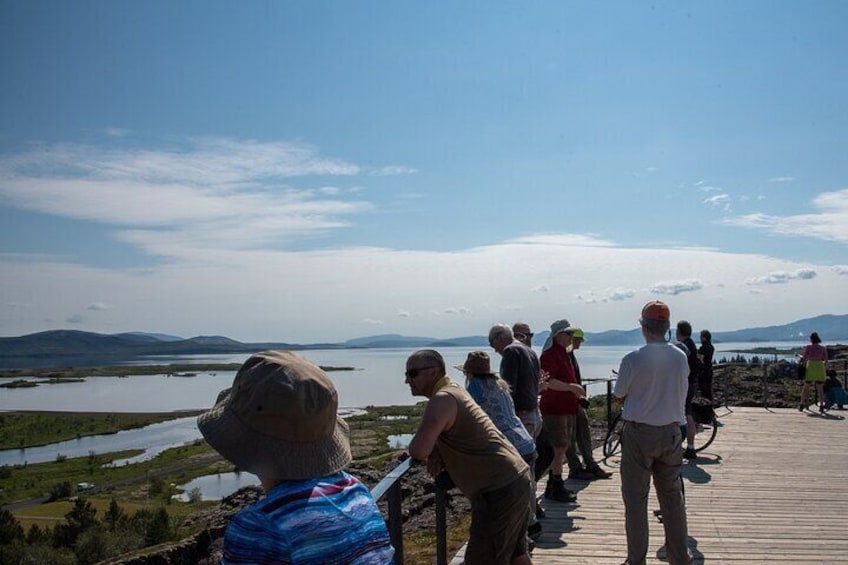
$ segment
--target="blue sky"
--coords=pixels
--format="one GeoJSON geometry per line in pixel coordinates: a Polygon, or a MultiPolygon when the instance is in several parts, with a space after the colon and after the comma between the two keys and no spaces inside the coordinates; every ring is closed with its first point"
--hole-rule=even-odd
{"type": "Polygon", "coordinates": [[[113,333],[138,330],[182,335],[223,334],[237,339],[311,342],[385,333],[447,337],[484,333],[492,323],[522,320],[539,329],[563,316],[591,331],[630,329],[646,300],[666,300],[674,317],[714,331],[781,323],[825,313],[848,314],[848,129],[847,4],[840,2],[389,3],[385,2],[1,2],[0,14],[0,336],[63,328],[113,333]]]}

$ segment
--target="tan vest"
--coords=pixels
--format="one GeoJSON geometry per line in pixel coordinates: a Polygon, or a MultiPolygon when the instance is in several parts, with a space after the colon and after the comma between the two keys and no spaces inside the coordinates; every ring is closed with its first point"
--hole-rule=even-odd
{"type": "Polygon", "coordinates": [[[450,430],[442,432],[439,436],[436,443],[445,466],[452,480],[465,496],[471,497],[479,492],[487,492],[503,487],[515,480],[529,468],[516,450],[485,413],[466,391],[453,382],[438,391],[450,394],[457,402],[457,411],[456,420],[450,430]]]}

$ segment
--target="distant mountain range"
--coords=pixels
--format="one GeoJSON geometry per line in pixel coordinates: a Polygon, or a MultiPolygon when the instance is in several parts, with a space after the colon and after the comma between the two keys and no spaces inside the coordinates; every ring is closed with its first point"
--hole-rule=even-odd
{"type": "MultiPolygon", "coordinates": [[[[173,335],[136,332],[109,335],[73,330],[53,330],[16,337],[0,338],[0,368],[29,367],[93,366],[124,362],[146,356],[165,356],[203,354],[250,353],[266,349],[288,349],[299,350],[314,349],[451,347],[487,348],[488,344],[487,336],[471,336],[442,339],[430,337],[413,337],[391,334],[362,337],[339,343],[296,344],[281,342],[242,343],[223,336],[199,336],[186,339],[173,335]]],[[[714,342],[746,342],[793,341],[806,344],[808,334],[818,331],[826,345],[848,340],[848,315],[823,315],[782,325],[712,332],[714,342]]],[[[630,330],[613,330],[595,333],[586,333],[586,345],[637,345],[642,343],[641,331],[637,328],[630,330]]],[[[542,344],[550,332],[544,331],[536,333],[533,343],[542,344]]]]}

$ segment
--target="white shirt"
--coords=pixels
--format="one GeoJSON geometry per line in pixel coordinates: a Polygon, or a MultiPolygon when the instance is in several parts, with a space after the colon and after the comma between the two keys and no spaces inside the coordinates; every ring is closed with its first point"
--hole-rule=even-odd
{"type": "Polygon", "coordinates": [[[673,345],[666,343],[649,343],[639,349],[628,354],[622,359],[613,394],[619,398],[625,398],[622,415],[625,420],[659,426],[685,421],[685,401],[688,389],[688,377],[689,369],[686,354],[673,345]]]}

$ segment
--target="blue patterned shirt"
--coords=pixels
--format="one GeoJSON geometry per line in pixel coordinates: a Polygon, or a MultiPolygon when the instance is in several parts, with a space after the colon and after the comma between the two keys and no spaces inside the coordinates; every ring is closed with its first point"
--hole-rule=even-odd
{"type": "Polygon", "coordinates": [[[535,443],[516,414],[513,401],[508,390],[499,385],[499,377],[480,377],[472,376],[467,379],[466,389],[469,394],[486,413],[497,427],[513,445],[522,457],[529,456],[535,449],[535,443]]]}
{"type": "Polygon", "coordinates": [[[394,551],[390,542],[385,522],[368,489],[355,477],[341,471],[327,477],[302,481],[286,481],[271,489],[263,499],[236,514],[228,526],[225,534],[223,564],[268,564],[327,565],[334,564],[381,565],[393,563],[394,551]]]}

